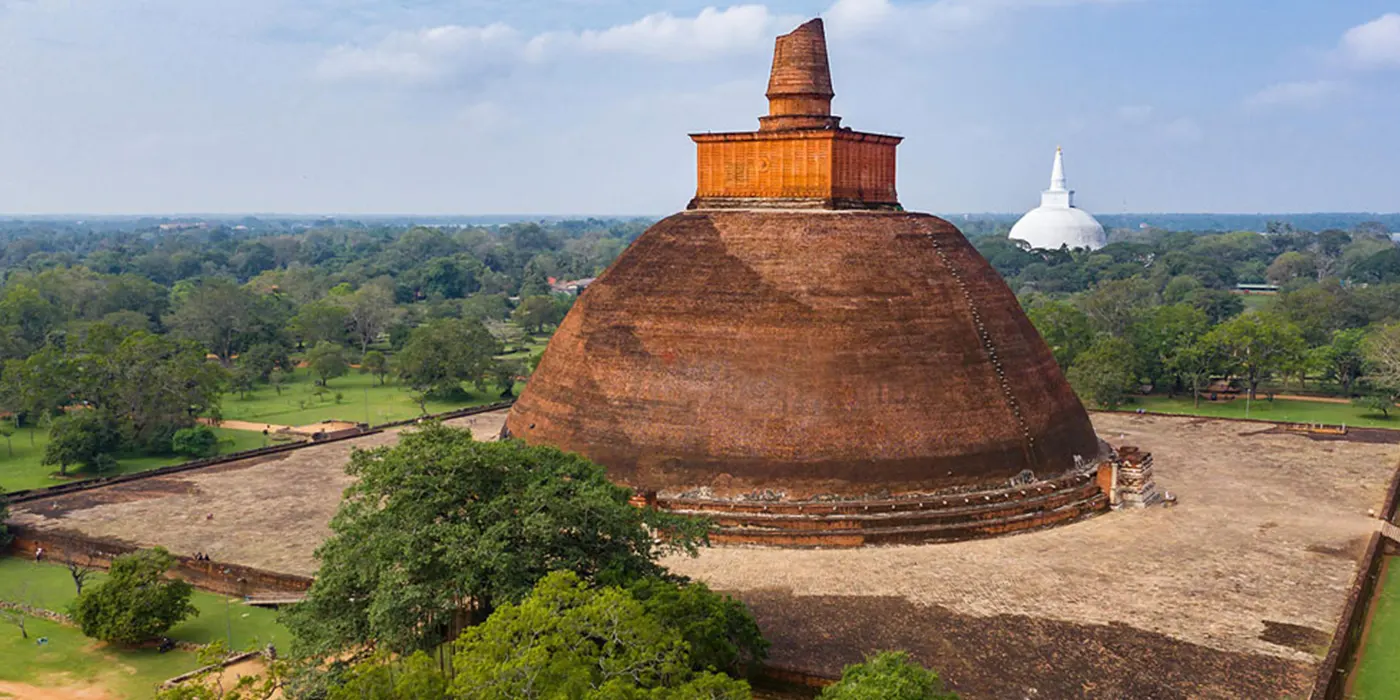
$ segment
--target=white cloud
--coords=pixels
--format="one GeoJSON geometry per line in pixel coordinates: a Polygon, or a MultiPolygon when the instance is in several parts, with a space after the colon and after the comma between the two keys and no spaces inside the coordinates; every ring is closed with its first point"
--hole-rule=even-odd
{"type": "Polygon", "coordinates": [[[473,72],[514,62],[521,56],[522,40],[517,31],[503,23],[479,27],[443,26],[412,32],[395,32],[370,48],[340,46],[332,49],[323,57],[316,69],[318,77],[331,80],[358,79],[383,79],[397,82],[414,83],[434,82],[456,74],[473,72]]]}
{"type": "Polygon", "coordinates": [[[1343,36],[1340,47],[1343,56],[1352,64],[1361,67],[1400,67],[1400,13],[1388,13],[1370,22],[1349,29],[1343,36]]]}
{"type": "Polygon", "coordinates": [[[1296,106],[1317,106],[1345,91],[1344,84],[1331,80],[1315,80],[1279,83],[1265,88],[1246,98],[1245,105],[1258,108],[1296,106]]]}
{"type": "MultiPolygon", "coordinates": [[[[370,46],[341,45],[324,54],[315,74],[326,79],[377,79],[404,84],[429,83],[522,63],[539,63],[584,54],[620,54],[670,61],[701,61],[734,54],[769,50],[774,36],[795,27],[804,17],[778,14],[763,4],[742,4],[722,9],[707,7],[694,16],[681,17],[665,12],[651,14],[635,21],[598,30],[550,31],[527,37],[508,25],[470,26],[448,25],[412,32],[397,32],[370,46]]],[[[917,45],[930,45],[930,34],[941,32],[944,37],[987,22],[1003,11],[1032,7],[1122,3],[1133,0],[945,0],[897,5],[889,0],[837,0],[822,14],[834,36],[877,35],[881,41],[911,40],[917,45]]]]}

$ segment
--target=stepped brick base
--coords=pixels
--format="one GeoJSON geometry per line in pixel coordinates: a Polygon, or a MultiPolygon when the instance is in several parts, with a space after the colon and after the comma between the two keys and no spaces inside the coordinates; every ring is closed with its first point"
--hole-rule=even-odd
{"type": "Polygon", "coordinates": [[[966,540],[1038,529],[1068,523],[1106,511],[1110,503],[1091,471],[1073,473],[1054,479],[1000,490],[928,495],[909,495],[884,499],[828,501],[785,501],[729,500],[657,497],[655,506],[679,514],[709,518],[716,526],[709,539],[715,544],[744,544],[789,547],[853,547],[884,544],[916,544],[966,540]]]}

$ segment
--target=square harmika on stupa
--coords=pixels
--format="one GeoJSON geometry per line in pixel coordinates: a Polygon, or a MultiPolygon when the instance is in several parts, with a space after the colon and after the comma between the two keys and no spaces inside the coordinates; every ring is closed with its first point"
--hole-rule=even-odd
{"type": "Polygon", "coordinates": [[[769,91],[770,112],[754,132],[698,134],[698,188],[687,210],[654,224],[583,293],[558,330],[506,423],[507,436],[583,454],[661,507],[710,516],[718,526],[712,540],[794,546],[834,546],[967,539],[1070,522],[1108,508],[1093,471],[1106,454],[1081,404],[1009,288],[952,224],[934,216],[901,210],[895,188],[896,149],[902,138],[852,131],[831,114],[832,88],[823,24],[818,18],[777,39],[769,91]]]}

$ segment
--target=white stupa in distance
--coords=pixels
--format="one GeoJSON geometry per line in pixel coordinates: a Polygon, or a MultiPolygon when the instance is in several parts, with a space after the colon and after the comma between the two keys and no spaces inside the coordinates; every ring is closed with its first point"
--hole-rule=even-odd
{"type": "Polygon", "coordinates": [[[1057,249],[1063,247],[1096,250],[1106,245],[1106,236],[1103,227],[1091,214],[1074,206],[1074,191],[1067,188],[1064,172],[1062,150],[1057,148],[1053,165],[1050,188],[1042,192],[1041,205],[1024,215],[1012,228],[1009,235],[1010,239],[1023,241],[1034,248],[1057,249]]]}

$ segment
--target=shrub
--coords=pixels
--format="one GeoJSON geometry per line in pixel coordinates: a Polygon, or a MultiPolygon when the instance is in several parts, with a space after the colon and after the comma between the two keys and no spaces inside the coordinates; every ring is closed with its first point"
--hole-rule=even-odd
{"type": "Polygon", "coordinates": [[[210,457],[216,454],[218,450],[218,438],[212,429],[203,425],[199,425],[179,430],[175,432],[171,440],[171,445],[174,452],[178,454],[196,459],[210,457]]]}

